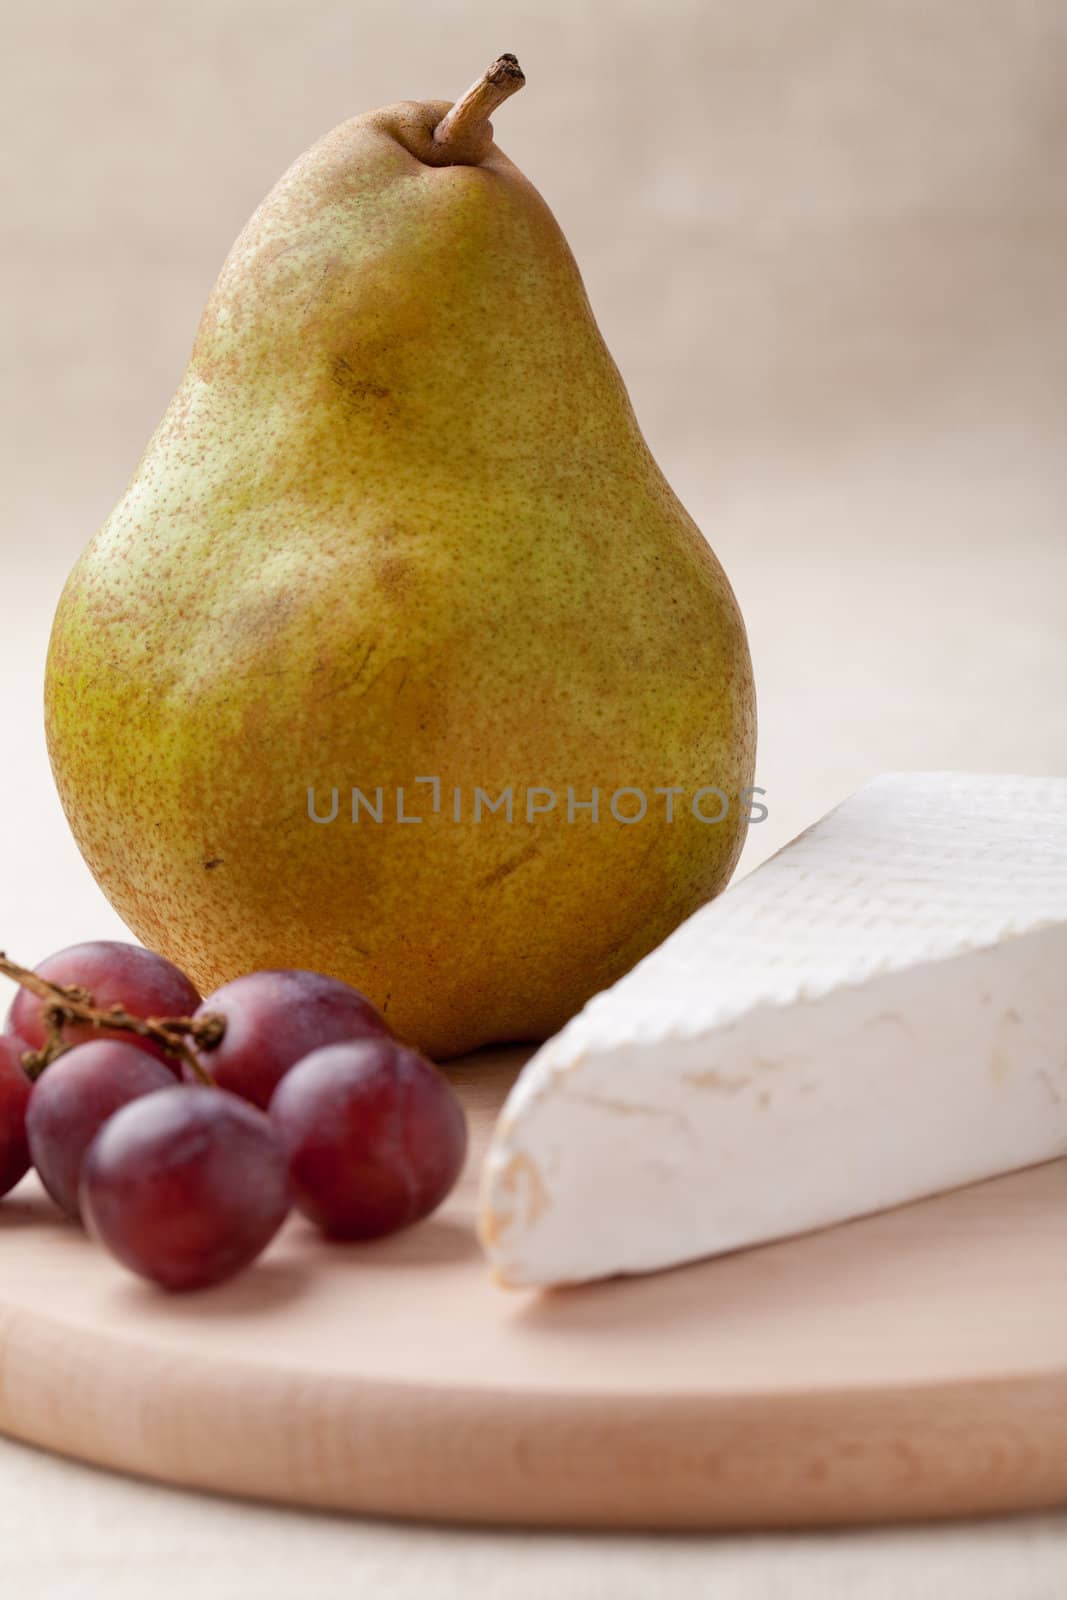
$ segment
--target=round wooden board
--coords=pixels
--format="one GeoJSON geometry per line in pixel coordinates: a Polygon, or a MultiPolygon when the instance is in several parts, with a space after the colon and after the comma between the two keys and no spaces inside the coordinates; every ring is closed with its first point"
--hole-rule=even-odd
{"type": "Polygon", "coordinates": [[[183,1485],[349,1511],[452,1520],[644,1528],[790,1525],[978,1513],[1067,1503],[1067,1160],[834,1229],[658,1275],[539,1295],[505,1291],[491,1283],[473,1235],[477,1166],[491,1122],[522,1057],[515,1051],[485,1055],[456,1069],[475,1133],[467,1179],[443,1213],[408,1234],[368,1247],[327,1246],[298,1219],[244,1278],[199,1296],[171,1299],[129,1277],[55,1212],[31,1178],[0,1206],[0,1430],[95,1463],[183,1485]]]}

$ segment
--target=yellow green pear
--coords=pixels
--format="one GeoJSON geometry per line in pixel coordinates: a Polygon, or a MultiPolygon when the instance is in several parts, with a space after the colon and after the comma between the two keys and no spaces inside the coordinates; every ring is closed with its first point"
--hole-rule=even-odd
{"type": "Polygon", "coordinates": [[[142,940],[184,967],[204,991],[256,967],[307,967],[348,979],[378,1004],[398,1034],[443,1058],[492,1041],[544,1038],[727,883],[743,841],[756,738],[753,681],[743,621],[722,568],[654,463],[590,310],[575,261],[544,200],[494,143],[488,116],[524,79],[513,57],[501,56],[458,104],[405,102],[344,122],[285,173],[237,240],[205,309],[187,372],[121,500],[70,576],[56,615],[45,690],[49,747],[62,802],[85,859],[118,912],[142,940]]]}

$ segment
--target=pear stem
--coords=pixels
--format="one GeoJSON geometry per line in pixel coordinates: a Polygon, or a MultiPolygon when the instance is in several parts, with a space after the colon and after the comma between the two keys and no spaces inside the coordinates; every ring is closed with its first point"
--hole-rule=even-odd
{"type": "Polygon", "coordinates": [[[445,154],[460,156],[475,142],[484,139],[492,113],[525,84],[525,77],[514,54],[506,53],[498,57],[456,103],[435,128],[433,136],[435,146],[445,154]]]}
{"type": "Polygon", "coordinates": [[[0,951],[0,974],[11,979],[42,1000],[41,1013],[48,1039],[40,1051],[26,1053],[21,1061],[30,1079],[36,1079],[52,1061],[70,1047],[62,1036],[67,1024],[87,1024],[95,1028],[127,1032],[162,1045],[167,1052],[184,1060],[203,1083],[213,1085],[214,1081],[186,1040],[189,1036],[201,1049],[210,1049],[220,1042],[225,1030],[225,1021],[221,1016],[209,1015],[199,1018],[137,1018],[120,1006],[97,1009],[91,996],[83,987],[55,985],[36,973],[10,960],[0,951]]]}

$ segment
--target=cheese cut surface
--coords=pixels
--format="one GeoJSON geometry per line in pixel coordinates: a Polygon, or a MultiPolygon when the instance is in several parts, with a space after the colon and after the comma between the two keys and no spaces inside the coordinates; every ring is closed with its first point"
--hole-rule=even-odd
{"type": "Polygon", "coordinates": [[[1067,779],[903,772],[877,778],[694,916],[614,987],[599,995],[530,1061],[505,1103],[483,1166],[480,1232],[494,1271],[508,1285],[546,1285],[656,1269],[830,1224],[1067,1153],[1067,779]]]}

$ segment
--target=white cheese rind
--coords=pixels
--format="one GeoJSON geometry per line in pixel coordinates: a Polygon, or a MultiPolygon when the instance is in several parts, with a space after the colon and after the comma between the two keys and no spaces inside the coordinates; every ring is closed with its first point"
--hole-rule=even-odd
{"type": "Polygon", "coordinates": [[[501,1115],[483,1169],[482,1241],[498,1276],[510,1284],[549,1284],[650,1270],[817,1227],[1067,1153],[1067,780],[898,773],[876,780],[691,919],[624,979],[594,1000],[529,1062],[501,1115]]]}

